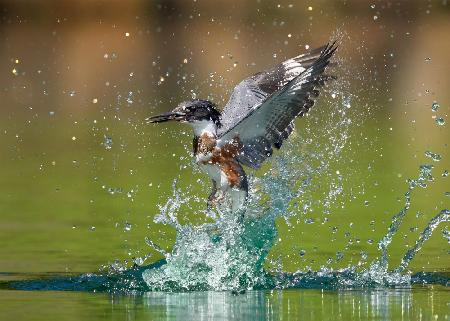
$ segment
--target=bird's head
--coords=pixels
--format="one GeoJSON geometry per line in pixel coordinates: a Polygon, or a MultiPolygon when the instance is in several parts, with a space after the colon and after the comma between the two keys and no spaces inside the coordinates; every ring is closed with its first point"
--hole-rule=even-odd
{"type": "Polygon", "coordinates": [[[210,122],[214,123],[216,127],[220,127],[220,112],[216,108],[215,104],[207,100],[189,100],[181,103],[174,109],[170,112],[163,113],[155,116],[150,117],[146,119],[150,123],[157,123],[169,121],[174,120],[181,122],[189,123],[193,125],[203,122],[210,122]]]}

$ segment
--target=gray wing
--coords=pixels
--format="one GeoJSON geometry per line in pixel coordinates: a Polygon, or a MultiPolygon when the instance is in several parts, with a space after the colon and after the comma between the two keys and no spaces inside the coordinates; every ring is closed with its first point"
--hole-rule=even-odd
{"type": "Polygon", "coordinates": [[[334,43],[324,47],[321,53],[306,69],[289,81],[283,86],[257,105],[250,108],[248,112],[235,123],[233,127],[223,127],[219,129],[218,136],[220,140],[220,144],[225,144],[234,140],[238,137],[242,147],[242,151],[237,157],[238,161],[245,165],[255,168],[259,167],[265,159],[271,155],[273,151],[272,147],[280,148],[283,142],[293,130],[293,120],[298,116],[303,116],[314,105],[314,99],[318,97],[320,88],[325,82],[333,77],[324,74],[325,69],[328,65],[332,56],[337,48],[334,43]]]}
{"type": "Polygon", "coordinates": [[[259,105],[271,95],[282,88],[286,84],[312,65],[319,57],[326,46],[322,46],[309,52],[287,60],[280,64],[266,71],[260,72],[240,82],[235,88],[228,102],[225,106],[222,112],[222,131],[225,132],[233,127],[249,113],[253,107],[259,105]]]}

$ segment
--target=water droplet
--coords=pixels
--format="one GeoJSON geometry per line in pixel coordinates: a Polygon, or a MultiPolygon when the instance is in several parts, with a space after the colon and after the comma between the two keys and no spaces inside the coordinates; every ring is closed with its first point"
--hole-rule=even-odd
{"type": "Polygon", "coordinates": [[[439,105],[437,102],[433,102],[431,108],[432,111],[435,112],[439,109],[440,106],[439,105]]]}
{"type": "Polygon", "coordinates": [[[426,57],[425,60],[425,62],[430,62],[431,60],[431,58],[430,57],[426,57]]]}
{"type": "Polygon", "coordinates": [[[50,116],[54,116],[55,112],[54,111],[50,111],[49,114],[50,116]]]}
{"type": "Polygon", "coordinates": [[[371,203],[367,200],[364,201],[364,206],[367,206],[371,203]]]}
{"type": "Polygon", "coordinates": [[[76,91],[75,91],[71,90],[73,91],[69,91],[69,95],[70,97],[74,97],[76,95],[76,91]]]}
{"type": "Polygon", "coordinates": [[[302,250],[299,251],[300,258],[301,257],[303,257],[306,253],[306,251],[302,249],[302,250]]]}
{"type": "Polygon", "coordinates": [[[368,257],[368,254],[364,251],[362,251],[360,252],[361,258],[363,261],[366,261],[368,257]]]}
{"type": "Polygon", "coordinates": [[[442,177],[448,177],[449,175],[449,171],[448,170],[444,170],[443,174],[442,172],[442,177]]]}
{"type": "Polygon", "coordinates": [[[129,37],[130,35],[129,31],[128,33],[127,31],[125,34],[126,37],[129,37]]]}
{"type": "Polygon", "coordinates": [[[72,136],[71,140],[72,138],[72,141],[75,141],[77,138],[74,136],[72,136]]]}
{"type": "MultiPolygon", "coordinates": [[[[107,190],[107,192],[111,195],[122,193],[123,189],[122,191],[122,188],[115,188],[109,187],[107,190]]],[[[101,187],[106,188],[106,186],[103,186],[101,187]]]]}
{"type": "Polygon", "coordinates": [[[448,197],[450,197],[450,192],[445,192],[444,195],[448,197]]]}
{"type": "Polygon", "coordinates": [[[128,96],[126,100],[129,105],[133,104],[133,98],[132,100],[133,94],[133,93],[131,90],[128,94],[128,96]]]}
{"type": "Polygon", "coordinates": [[[336,252],[336,261],[338,262],[342,260],[344,256],[345,255],[341,252],[340,251],[336,252]]]}
{"type": "Polygon", "coordinates": [[[139,257],[137,257],[133,259],[134,264],[138,265],[139,266],[143,265],[145,261],[145,258],[139,257]]]}
{"type": "Polygon", "coordinates": [[[434,161],[440,161],[442,159],[441,155],[434,153],[430,151],[426,151],[425,153],[425,157],[426,156],[430,158],[434,161]]]}
{"type": "Polygon", "coordinates": [[[112,148],[113,142],[112,138],[110,137],[105,136],[105,139],[103,144],[104,144],[106,150],[110,150],[112,148]]]}
{"type": "Polygon", "coordinates": [[[374,21],[378,19],[378,16],[374,15],[373,18],[374,21]]]}
{"type": "Polygon", "coordinates": [[[312,224],[316,221],[312,218],[307,218],[304,220],[305,224],[312,224]]]}
{"type": "Polygon", "coordinates": [[[132,225],[130,223],[126,222],[124,226],[124,231],[130,231],[132,229],[132,225]]]}
{"type": "Polygon", "coordinates": [[[444,239],[445,237],[450,245],[450,229],[449,231],[447,227],[445,227],[442,232],[444,239]]]}
{"type": "Polygon", "coordinates": [[[445,125],[445,121],[444,118],[440,117],[438,117],[435,121],[438,125],[442,126],[445,125]]]}
{"type": "Polygon", "coordinates": [[[96,104],[98,101],[97,97],[96,99],[95,97],[93,100],[92,98],[92,103],[96,104]]]}
{"type": "Polygon", "coordinates": [[[352,108],[351,107],[351,101],[350,97],[344,97],[343,99],[343,103],[344,107],[346,107],[348,109],[352,108]]]}
{"type": "Polygon", "coordinates": [[[368,244],[372,245],[374,243],[373,239],[368,239],[367,242],[368,244]]]}
{"type": "Polygon", "coordinates": [[[95,231],[96,229],[96,227],[95,226],[91,226],[90,229],[91,231],[95,231]]]}

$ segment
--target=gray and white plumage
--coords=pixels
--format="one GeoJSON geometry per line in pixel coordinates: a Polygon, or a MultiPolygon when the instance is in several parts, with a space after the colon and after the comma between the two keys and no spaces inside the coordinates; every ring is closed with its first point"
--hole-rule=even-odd
{"type": "Polygon", "coordinates": [[[337,48],[335,42],[285,61],[271,69],[254,75],[244,80],[236,86],[229,100],[221,114],[221,126],[218,130],[217,135],[222,144],[234,139],[237,135],[243,145],[243,149],[237,160],[242,164],[255,168],[260,167],[263,161],[273,153],[273,147],[280,148],[283,142],[287,138],[294,128],[293,120],[298,116],[303,116],[314,105],[314,101],[319,95],[318,89],[328,80],[333,77],[324,74],[325,69],[328,65],[333,54],[337,48]]]}

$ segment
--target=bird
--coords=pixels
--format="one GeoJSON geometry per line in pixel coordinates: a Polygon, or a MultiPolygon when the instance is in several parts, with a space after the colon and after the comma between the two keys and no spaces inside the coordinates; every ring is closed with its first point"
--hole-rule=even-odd
{"type": "Polygon", "coordinates": [[[195,99],[182,102],[172,111],[146,118],[147,123],[158,123],[173,121],[190,124],[194,131],[193,146],[193,154],[198,165],[210,178],[212,183],[212,190],[208,197],[207,206],[211,208],[221,203],[227,195],[231,200],[231,210],[236,211],[244,207],[248,198],[249,185],[244,166],[255,169],[259,168],[265,160],[272,155],[274,148],[279,149],[294,129],[294,120],[305,115],[313,106],[324,84],[337,77],[325,73],[337,48],[336,41],[287,60],[267,70],[259,72],[243,80],[236,86],[223,110],[219,111],[216,104],[208,100],[195,99]]]}

